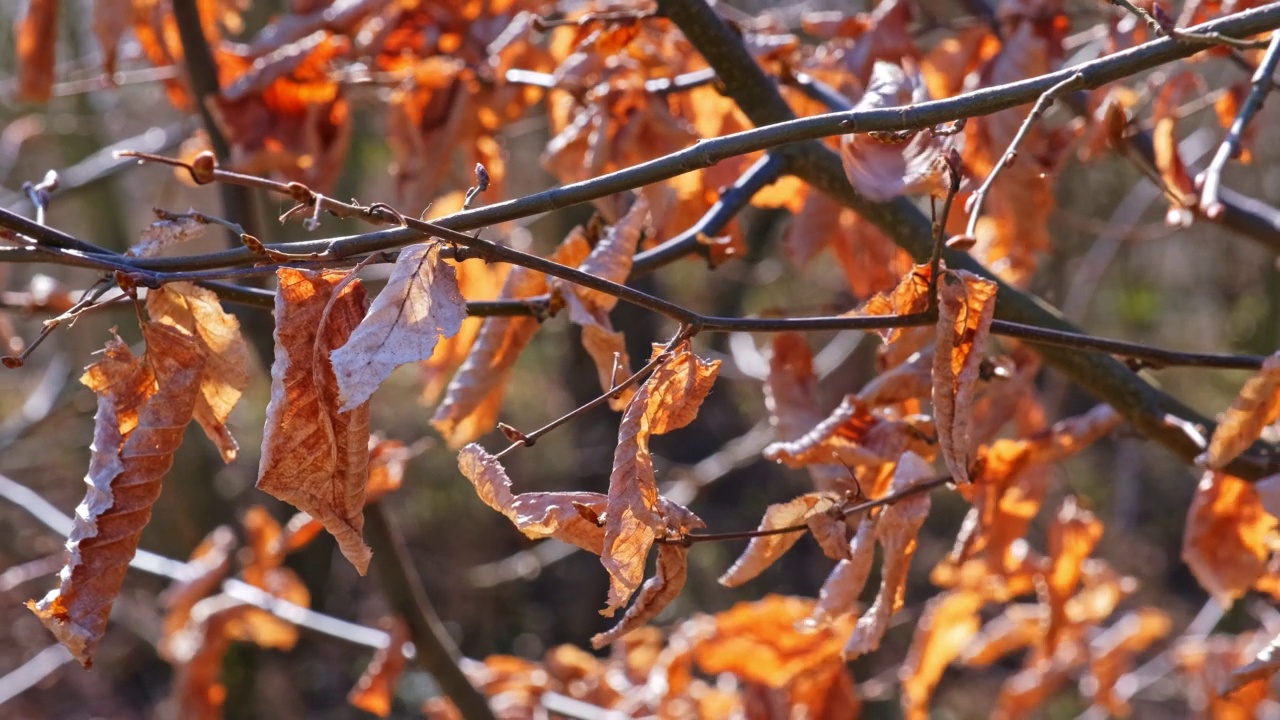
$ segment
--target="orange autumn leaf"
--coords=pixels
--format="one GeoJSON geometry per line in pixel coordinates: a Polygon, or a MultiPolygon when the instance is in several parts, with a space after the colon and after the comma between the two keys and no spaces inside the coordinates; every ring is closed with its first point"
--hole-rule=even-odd
{"type": "Polygon", "coordinates": [[[99,395],[85,499],[77,509],[74,526],[67,541],[67,561],[59,576],[59,587],[39,601],[26,604],[83,666],[90,667],[96,646],[103,636],[110,613],[151,512],[197,402],[203,359],[193,338],[174,328],[149,321],[142,326],[148,352],[136,359],[119,338],[108,343],[105,358],[87,369],[81,381],[99,395]]]}
{"type": "MultiPolygon", "coordinates": [[[[777,439],[781,441],[791,441],[800,438],[823,420],[817,392],[817,379],[813,370],[813,356],[803,335],[792,332],[782,332],[774,337],[767,376],[764,385],[765,406],[777,439]]],[[[819,490],[852,489],[848,469],[839,465],[810,464],[806,467],[819,490]]]]}
{"type": "Polygon", "coordinates": [[[797,632],[795,627],[813,612],[813,599],[767,594],[762,600],[740,603],[710,618],[715,624],[694,643],[693,657],[703,671],[710,674],[731,673],[744,680],[774,688],[785,687],[804,674],[827,665],[843,665],[839,650],[846,634],[852,629],[852,618],[846,618],[808,632],[797,632]]]}
{"type": "Polygon", "coordinates": [[[928,716],[928,703],[946,667],[960,656],[978,631],[980,624],[978,613],[984,603],[982,596],[963,590],[942,593],[929,600],[917,624],[911,647],[898,673],[902,686],[902,704],[904,713],[908,720],[925,720],[928,716]]]}
{"type": "Polygon", "coordinates": [[[1007,604],[1001,614],[985,623],[966,645],[958,658],[961,664],[970,667],[986,667],[1014,652],[1031,646],[1041,637],[1046,618],[1046,610],[1043,605],[1030,603],[1007,604]]]}
{"type": "Polygon", "coordinates": [[[955,482],[963,484],[970,481],[969,471],[973,461],[971,441],[972,407],[978,377],[995,305],[997,284],[964,271],[944,273],[937,284],[939,319],[933,369],[933,398],[935,422],[941,454],[955,482]]]}
{"type": "Polygon", "coordinates": [[[17,28],[18,94],[19,99],[30,102],[46,102],[51,95],[55,69],[55,50],[57,46],[59,0],[33,0],[29,4],[25,15],[17,28]]]}
{"type": "MultiPolygon", "coordinates": [[[[800,539],[802,532],[790,532],[752,537],[744,552],[717,581],[727,587],[736,587],[754,578],[769,567],[800,539]]],[[[816,515],[827,513],[840,504],[842,497],[835,492],[816,492],[805,494],[784,503],[771,504],[766,510],[758,528],[759,531],[768,531],[780,528],[803,524],[816,515]]]]}
{"type": "Polygon", "coordinates": [[[358,279],[347,282],[349,273],[332,271],[319,272],[282,268],[277,271],[279,283],[275,306],[275,357],[257,487],[315,517],[336,540],[343,554],[363,576],[368,566],[371,552],[362,540],[363,519],[369,458],[369,409],[367,403],[342,413],[338,387],[330,360],[330,353],[345,343],[363,317],[366,305],[365,292],[358,279]]]}
{"type": "Polygon", "coordinates": [[[133,14],[132,0],[95,0],[93,4],[92,21],[93,29],[103,56],[102,65],[103,73],[111,77],[116,71],[116,62],[120,40],[129,26],[133,14]]]}
{"type": "Polygon", "coordinates": [[[818,600],[803,625],[806,630],[825,627],[843,617],[849,616],[853,610],[858,597],[862,592],[869,576],[875,556],[876,528],[877,518],[863,518],[850,542],[847,557],[839,561],[829,574],[819,591],[818,600]]]}
{"type": "Polygon", "coordinates": [[[1244,595],[1266,570],[1270,551],[1270,538],[1276,531],[1278,520],[1263,508],[1254,489],[1243,480],[1218,472],[1206,471],[1200,480],[1188,511],[1183,540],[1182,557],[1202,587],[1225,608],[1229,608],[1236,599],[1244,595]]]}
{"type": "Polygon", "coordinates": [[[232,554],[237,543],[234,531],[228,526],[215,527],[191,554],[186,564],[192,575],[181,581],[176,581],[160,595],[159,601],[166,609],[161,636],[157,643],[157,653],[167,661],[175,662],[181,651],[174,644],[180,640],[179,634],[189,623],[192,610],[197,602],[212,594],[220,585],[231,569],[232,554]]]}
{"type": "Polygon", "coordinates": [[[634,602],[615,626],[594,636],[591,641],[593,648],[600,649],[614,642],[628,633],[646,624],[660,613],[681,591],[687,578],[688,548],[678,544],[661,544],[659,548],[655,574],[646,581],[640,589],[634,602]]]}
{"type": "Polygon", "coordinates": [[[458,332],[466,315],[466,304],[460,292],[454,267],[440,258],[441,244],[432,242],[412,246],[401,251],[385,287],[370,306],[368,313],[344,344],[331,353],[333,371],[337,380],[342,412],[364,404],[397,367],[413,362],[429,360],[442,337],[451,337],[458,332]]]}
{"type": "Polygon", "coordinates": [[[866,404],[853,395],[848,395],[835,410],[806,433],[792,441],[776,442],[766,446],[762,453],[764,458],[793,467],[836,463],[845,466],[878,465],[893,461],[905,451],[915,449],[923,452],[929,435],[927,424],[922,417],[903,420],[888,420],[874,414],[866,404]]]}
{"type": "MultiPolygon", "coordinates": [[[[476,339],[483,324],[483,317],[469,317],[464,320],[458,333],[439,342],[430,358],[421,363],[423,381],[422,402],[426,405],[434,405],[446,388],[452,374],[465,359],[476,339]]],[[[510,267],[504,264],[486,264],[483,260],[475,259],[454,264],[461,296],[470,301],[494,300],[499,296],[507,273],[510,267]]]]}
{"type": "MultiPolygon", "coordinates": [[[[917,545],[916,538],[931,506],[930,496],[926,493],[919,493],[895,502],[884,509],[875,521],[876,539],[883,549],[883,564],[881,570],[881,585],[874,602],[859,619],[843,651],[845,659],[850,660],[877,649],[892,617],[903,605],[908,570],[917,545]]],[[[899,460],[890,489],[891,493],[902,492],[935,475],[932,466],[914,453],[908,452],[899,460]]]]}
{"type": "MultiPolygon", "coordinates": [[[[651,436],[679,429],[692,422],[719,373],[720,361],[704,361],[693,353],[687,339],[672,349],[629,403],[621,421],[610,480],[606,513],[604,546],[601,559],[611,578],[608,604],[603,614],[610,616],[623,605],[640,584],[649,551],[658,532],[672,529],[661,512],[649,442],[651,436]]],[[[677,526],[685,530],[691,526],[678,521],[677,526]]]]}
{"type": "Polygon", "coordinates": [[[347,697],[348,703],[360,710],[385,718],[390,715],[395,687],[404,669],[406,659],[402,648],[409,639],[409,627],[402,618],[396,617],[390,621],[389,642],[387,646],[379,649],[347,697]]]}
{"type": "Polygon", "coordinates": [[[503,514],[523,533],[532,539],[553,538],[599,555],[604,544],[604,529],[588,515],[599,516],[605,512],[606,497],[600,493],[578,492],[549,493],[543,492],[512,494],[511,482],[499,460],[475,443],[463,447],[458,456],[459,469],[472,484],[481,500],[493,509],[503,514]]]}
{"type": "Polygon", "coordinates": [[[223,310],[217,296],[210,290],[185,282],[170,284],[148,293],[146,303],[148,314],[153,321],[183,329],[195,339],[204,363],[194,418],[218,448],[224,461],[230,463],[238,456],[238,445],[226,426],[228,417],[248,385],[249,352],[236,318],[223,310]]]}
{"type": "MultiPolygon", "coordinates": [[[[916,265],[911,268],[891,291],[879,293],[869,299],[855,314],[859,316],[880,316],[913,314],[925,311],[929,304],[928,291],[931,268],[927,265],[916,265]]],[[[903,335],[903,328],[890,328],[875,331],[880,334],[886,344],[893,342],[903,335]]]]}
{"type": "Polygon", "coordinates": [[[1060,635],[1068,623],[1066,605],[1068,600],[1075,592],[1080,579],[1084,562],[1092,553],[1103,532],[1102,523],[1089,511],[1080,507],[1073,496],[1068,496],[1064,501],[1057,517],[1049,530],[1048,550],[1050,567],[1044,578],[1044,590],[1049,610],[1048,623],[1044,630],[1042,651],[1045,656],[1050,656],[1055,652],[1060,635]]]}
{"type": "Polygon", "coordinates": [[[1266,358],[1260,370],[1247,381],[1231,406],[1223,415],[1210,440],[1208,450],[1197,458],[1197,462],[1213,469],[1220,469],[1228,464],[1260,437],[1264,428],[1280,418],[1280,352],[1266,358]]]}

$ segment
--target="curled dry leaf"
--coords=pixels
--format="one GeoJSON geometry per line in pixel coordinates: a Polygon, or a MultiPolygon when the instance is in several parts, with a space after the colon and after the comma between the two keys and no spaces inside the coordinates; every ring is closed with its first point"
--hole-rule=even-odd
{"type": "Polygon", "coordinates": [[[1198,463],[1213,469],[1219,469],[1227,465],[1259,438],[1264,428],[1280,418],[1280,353],[1275,353],[1265,360],[1260,371],[1248,380],[1231,406],[1222,417],[1210,440],[1208,450],[1197,459],[1198,463]]]}
{"type": "Polygon", "coordinates": [[[599,555],[604,544],[604,528],[584,516],[583,507],[597,516],[605,512],[606,497],[600,493],[578,492],[512,494],[511,482],[500,462],[480,446],[473,443],[463,447],[458,456],[459,469],[472,484],[481,500],[495,510],[503,514],[526,536],[534,539],[553,538],[599,555]]]}
{"type": "Polygon", "coordinates": [[[941,454],[956,483],[970,482],[969,470],[972,464],[971,431],[973,398],[995,305],[997,284],[964,271],[943,273],[937,286],[939,318],[933,369],[933,398],[935,422],[941,454]]]}
{"type": "Polygon", "coordinates": [[[1019,603],[1006,605],[1000,615],[985,623],[980,630],[966,645],[958,658],[963,665],[971,667],[986,667],[1012,653],[1031,646],[1041,638],[1044,625],[1047,621],[1046,607],[1037,603],[1019,603]]]}
{"type": "MultiPolygon", "coordinates": [[[[469,317],[464,320],[458,333],[439,342],[430,358],[422,362],[422,401],[424,405],[434,406],[446,388],[452,375],[465,360],[479,333],[484,321],[482,317],[469,317]]],[[[453,264],[460,291],[465,299],[473,301],[493,300],[499,296],[510,267],[504,264],[488,264],[479,258],[453,264]]]]}
{"type": "MultiPolygon", "coordinates": [[[[719,579],[719,583],[727,587],[736,587],[756,577],[770,566],[799,540],[802,535],[799,531],[779,534],[756,536],[751,539],[745,551],[719,579]]],[[[767,531],[806,523],[814,516],[829,512],[841,503],[842,496],[833,492],[816,492],[805,494],[784,503],[771,504],[766,510],[758,530],[767,531]]]]}
{"type": "Polygon", "coordinates": [[[178,215],[165,216],[149,225],[142,233],[139,241],[129,248],[128,254],[137,257],[153,257],[170,247],[190,241],[203,235],[209,223],[200,222],[192,212],[178,215]]]}
{"type": "Polygon", "coordinates": [[[635,600],[618,623],[607,631],[593,636],[591,645],[597,649],[605,647],[633,630],[646,624],[660,613],[680,593],[687,578],[688,548],[677,544],[661,544],[659,548],[655,574],[644,582],[635,600]]]}
{"type": "Polygon", "coordinates": [[[192,610],[197,602],[213,593],[230,571],[232,555],[237,543],[235,534],[231,527],[223,525],[212,530],[190,555],[187,565],[192,575],[183,581],[177,581],[164,591],[159,599],[166,612],[157,649],[160,656],[170,662],[176,662],[183,651],[173,646],[180,638],[179,633],[188,625],[192,610]]]}
{"type": "Polygon", "coordinates": [[[272,369],[271,399],[267,407],[262,456],[257,487],[318,519],[336,539],[343,554],[364,575],[371,555],[362,538],[363,519],[369,458],[369,410],[367,402],[347,412],[340,411],[339,388],[330,363],[330,352],[344,344],[364,316],[366,301],[362,285],[344,272],[314,272],[281,267],[277,272],[279,284],[275,305],[275,359],[272,369]]]}
{"type": "MultiPolygon", "coordinates": [[[[445,396],[430,422],[452,448],[458,448],[474,440],[495,426],[507,379],[520,354],[539,328],[539,322],[534,317],[492,317],[485,320],[466,358],[446,390],[445,396]]],[[[508,274],[499,297],[503,299],[524,299],[546,292],[547,284],[543,275],[517,266],[508,274]]]]}
{"type": "Polygon", "coordinates": [[[906,420],[887,420],[871,412],[869,406],[854,395],[848,395],[834,411],[805,434],[794,441],[772,443],[762,451],[765,458],[794,467],[838,463],[845,467],[869,465],[875,466],[893,462],[906,450],[927,451],[929,432],[924,418],[910,418],[906,420]]]}
{"type": "MultiPolygon", "coordinates": [[[[675,347],[631,400],[621,420],[610,480],[602,561],[611,578],[608,605],[602,613],[608,616],[624,605],[640,583],[649,551],[659,532],[686,530],[692,527],[664,515],[660,506],[649,443],[650,436],[676,430],[691,423],[714,383],[721,361],[705,361],[693,354],[687,339],[675,347]]],[[[687,517],[697,520],[690,512],[687,517]]]]}
{"type": "MultiPolygon", "coordinates": [[[[901,279],[891,291],[879,293],[869,299],[855,314],[859,316],[882,316],[911,314],[926,311],[929,302],[928,293],[931,268],[927,265],[915,265],[901,279]]],[[[888,328],[875,331],[880,334],[886,344],[892,343],[902,336],[903,328],[888,328]]]]}
{"type": "MultiPolygon", "coordinates": [[[[930,509],[930,496],[926,493],[920,493],[895,502],[884,509],[875,523],[877,540],[884,550],[880,589],[874,602],[858,621],[844,649],[844,657],[850,660],[877,649],[892,616],[903,604],[907,575],[916,547],[916,537],[930,509]]],[[[934,476],[933,467],[914,453],[906,452],[899,461],[891,488],[892,493],[902,492],[934,476]]]]}
{"type": "Polygon", "coordinates": [[[170,284],[148,293],[146,303],[148,314],[153,321],[180,328],[194,338],[203,360],[203,370],[200,381],[200,392],[194,412],[195,419],[212,442],[217,446],[224,461],[229,463],[238,456],[238,445],[226,426],[227,419],[248,384],[249,353],[237,319],[224,311],[216,295],[211,291],[186,282],[170,284]]]}
{"type": "Polygon", "coordinates": [[[81,381],[99,395],[85,499],[76,510],[74,525],[67,542],[67,561],[59,576],[60,586],[39,601],[26,604],[85,667],[91,666],[93,653],[105,630],[107,620],[152,509],[196,405],[203,361],[195,340],[180,330],[149,321],[142,326],[147,349],[143,358],[135,358],[119,338],[108,343],[105,358],[87,369],[81,381]]]}
{"type": "Polygon", "coordinates": [[[384,718],[390,715],[395,687],[404,669],[406,659],[402,648],[409,639],[409,627],[402,618],[397,617],[388,622],[389,628],[390,640],[387,646],[379,649],[347,697],[348,703],[361,710],[384,718]]]}
{"type": "Polygon", "coordinates": [[[868,579],[875,555],[876,525],[878,518],[864,518],[849,543],[848,557],[839,561],[829,574],[819,592],[818,600],[809,617],[803,624],[807,630],[828,626],[839,618],[849,616],[868,579]]]}
{"type": "Polygon", "coordinates": [[[978,613],[984,603],[982,596],[963,590],[939,594],[928,602],[917,624],[910,649],[898,673],[902,686],[902,703],[904,714],[908,720],[926,720],[928,716],[928,703],[946,667],[959,657],[978,631],[980,624],[978,613]]]}
{"type": "Polygon", "coordinates": [[[385,288],[372,303],[367,315],[343,345],[331,353],[333,371],[337,380],[342,412],[349,411],[366,402],[381,383],[400,365],[430,359],[441,337],[450,337],[458,332],[466,315],[466,304],[460,292],[454,267],[440,257],[441,244],[429,242],[402,249],[385,288]]]}
{"type": "Polygon", "coordinates": [[[1265,572],[1270,551],[1269,539],[1277,527],[1277,519],[1264,510],[1254,489],[1243,480],[1218,472],[1206,471],[1200,481],[1188,511],[1183,540],[1182,557],[1202,587],[1225,608],[1229,608],[1236,599],[1244,595],[1265,572]]]}
{"type": "MultiPolygon", "coordinates": [[[[921,130],[906,138],[861,134],[844,135],[841,139],[841,156],[846,174],[855,189],[871,201],[884,202],[900,195],[920,192],[936,174],[936,163],[950,146],[954,136],[944,136],[921,130]]],[[[854,110],[869,110],[905,106],[929,100],[929,93],[913,62],[906,67],[878,60],[873,67],[868,89],[856,105],[854,110]]]]}

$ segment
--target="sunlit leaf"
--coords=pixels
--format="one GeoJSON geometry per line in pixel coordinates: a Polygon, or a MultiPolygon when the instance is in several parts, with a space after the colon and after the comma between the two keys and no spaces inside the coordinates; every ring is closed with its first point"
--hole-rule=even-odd
{"type": "Polygon", "coordinates": [[[1259,438],[1264,428],[1280,418],[1280,352],[1268,357],[1263,363],[1262,368],[1246,382],[1232,405],[1223,415],[1210,440],[1208,450],[1196,460],[1210,468],[1219,469],[1227,465],[1259,438]]]}
{"type": "Polygon", "coordinates": [[[941,454],[956,483],[969,483],[972,459],[971,439],[972,405],[977,381],[996,301],[996,284],[966,272],[944,273],[938,281],[939,318],[933,369],[933,398],[935,421],[941,454]]]}

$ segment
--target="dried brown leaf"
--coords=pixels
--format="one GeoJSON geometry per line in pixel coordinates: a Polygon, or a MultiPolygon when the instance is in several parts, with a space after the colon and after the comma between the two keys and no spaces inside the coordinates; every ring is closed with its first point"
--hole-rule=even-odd
{"type": "Polygon", "coordinates": [[[153,321],[183,329],[195,339],[204,362],[200,385],[200,394],[195,409],[195,419],[212,442],[218,447],[224,461],[229,463],[238,456],[238,445],[226,426],[228,417],[248,385],[249,352],[236,318],[223,310],[217,296],[211,291],[186,282],[169,284],[148,294],[146,302],[148,314],[153,321]]]}
{"type": "Polygon", "coordinates": [[[680,593],[687,578],[687,564],[688,548],[677,544],[661,544],[659,548],[655,574],[644,583],[632,604],[617,625],[607,631],[594,635],[591,642],[594,648],[599,649],[608,645],[632,631],[646,624],[660,613],[680,593]]]}
{"type": "Polygon", "coordinates": [[[854,610],[858,596],[862,593],[869,575],[875,555],[876,525],[878,518],[864,518],[849,543],[848,557],[838,562],[829,574],[819,592],[818,600],[803,626],[809,630],[828,626],[841,617],[849,616],[854,610]]]}
{"type": "Polygon", "coordinates": [[[964,271],[943,273],[938,282],[939,318],[933,369],[933,405],[939,446],[944,460],[956,483],[969,483],[973,451],[971,444],[972,403],[995,305],[997,284],[964,271]]]}
{"type": "Polygon", "coordinates": [[[1085,559],[1089,557],[1103,533],[1102,523],[1089,511],[1080,507],[1073,496],[1067,496],[1049,532],[1049,568],[1044,578],[1046,601],[1049,611],[1048,622],[1044,630],[1042,652],[1046,656],[1053,656],[1060,638],[1069,623],[1066,607],[1068,600],[1074,595],[1082,573],[1085,559]]]}
{"type": "MultiPolygon", "coordinates": [[[[855,314],[861,316],[883,316],[912,314],[927,310],[929,301],[928,295],[929,281],[931,269],[929,265],[916,265],[911,268],[891,291],[879,293],[869,299],[855,314]]],[[[886,344],[895,342],[903,333],[903,328],[890,328],[875,331],[880,334],[886,344]]]]}
{"type": "Polygon", "coordinates": [[[1201,479],[1189,508],[1183,538],[1182,557],[1203,588],[1225,608],[1229,608],[1236,599],[1244,595],[1266,570],[1270,553],[1269,538],[1277,529],[1277,519],[1263,509],[1254,489],[1243,480],[1218,472],[1206,471],[1201,479]]]}
{"type": "Polygon", "coordinates": [[[330,361],[330,352],[345,343],[363,317],[366,304],[364,289],[358,280],[346,281],[349,273],[278,269],[279,286],[275,306],[275,359],[272,369],[272,391],[267,413],[262,456],[257,487],[318,519],[337,540],[342,553],[364,575],[371,555],[362,538],[363,518],[369,459],[368,403],[341,413],[338,386],[330,361]]]}
{"type": "Polygon", "coordinates": [[[657,533],[671,529],[660,511],[652,458],[649,449],[650,436],[679,429],[692,421],[714,383],[721,361],[706,362],[691,352],[689,341],[684,341],[672,350],[632,399],[622,418],[610,481],[602,562],[611,577],[608,605],[602,614],[610,615],[623,605],[640,584],[646,559],[657,533]]]}
{"type": "Polygon", "coordinates": [[[407,363],[426,360],[431,357],[441,337],[450,337],[458,332],[466,315],[466,304],[460,292],[454,267],[440,257],[441,244],[429,242],[409,247],[401,251],[387,284],[372,304],[367,315],[343,345],[331,353],[333,371],[337,379],[342,412],[348,411],[366,402],[394,369],[407,363]]]}
{"type": "MultiPolygon", "coordinates": [[[[916,537],[930,509],[930,496],[926,493],[918,493],[887,506],[876,520],[876,537],[884,552],[880,589],[874,602],[858,621],[844,649],[844,657],[850,660],[877,649],[893,614],[902,607],[908,570],[916,548],[916,537]]],[[[933,467],[914,453],[908,452],[899,460],[890,489],[891,493],[902,492],[934,476],[933,467]]]]}
{"type": "Polygon", "coordinates": [[[137,257],[154,257],[170,247],[184,243],[202,236],[208,227],[208,223],[199,221],[193,213],[164,217],[154,222],[143,231],[138,242],[129,248],[128,254],[137,257]]]}
{"type": "Polygon", "coordinates": [[[731,673],[745,681],[773,688],[786,687],[801,676],[818,668],[833,664],[842,665],[840,650],[844,637],[852,629],[852,618],[845,618],[829,626],[817,628],[810,632],[797,632],[796,626],[814,611],[813,599],[768,594],[759,601],[739,603],[713,617],[714,627],[694,643],[694,658],[704,672],[710,674],[731,673]]]}
{"type": "Polygon", "coordinates": [[[94,0],[92,20],[94,33],[103,54],[102,67],[104,75],[111,76],[116,72],[116,61],[120,41],[129,26],[133,13],[133,0],[94,0]]]}
{"type": "Polygon", "coordinates": [[[405,667],[404,645],[409,639],[409,628],[403,619],[396,617],[389,622],[390,640],[388,646],[379,649],[356,684],[347,695],[348,703],[360,710],[385,718],[390,714],[395,687],[405,667]]]}
{"type": "MultiPolygon", "coordinates": [[[[799,540],[803,533],[799,532],[785,533],[753,537],[744,552],[719,579],[719,583],[727,587],[736,587],[754,578],[770,566],[799,540]]],[[[771,504],[766,510],[758,529],[763,531],[803,524],[815,516],[827,513],[840,504],[842,497],[834,492],[816,492],[805,494],[784,503],[771,504]]]]}
{"type": "Polygon", "coordinates": [[[837,463],[843,466],[878,465],[892,462],[909,449],[923,450],[929,434],[923,433],[910,422],[884,419],[871,412],[869,407],[854,395],[848,395],[832,413],[800,437],[792,441],[776,442],[766,446],[762,453],[765,458],[794,467],[837,463]]]}
{"type": "Polygon", "coordinates": [[[1280,418],[1280,352],[1268,357],[1263,363],[1262,368],[1245,383],[1238,396],[1222,417],[1210,440],[1208,451],[1197,458],[1197,462],[1213,469],[1220,469],[1228,464],[1260,437],[1264,428],[1280,418]]]}
{"type": "Polygon", "coordinates": [[[1090,698],[1094,706],[1112,717],[1127,717],[1130,713],[1130,706],[1116,691],[1117,681],[1131,669],[1135,655],[1147,649],[1150,645],[1168,635],[1173,624],[1168,614],[1156,608],[1145,607],[1127,614],[1089,642],[1089,670],[1081,680],[1082,696],[1090,698]]]}
{"type": "Polygon", "coordinates": [[[584,517],[579,507],[589,508],[597,517],[605,512],[606,497],[598,493],[581,492],[512,494],[511,482],[500,462],[475,443],[465,446],[458,455],[459,470],[473,485],[480,499],[495,510],[503,514],[526,536],[535,539],[550,537],[600,555],[604,541],[604,528],[584,517]]]}
{"type": "Polygon", "coordinates": [[[81,381],[99,395],[86,495],[76,512],[75,523],[67,542],[68,560],[59,576],[60,586],[39,601],[26,604],[85,667],[91,666],[93,653],[105,630],[107,620],[152,509],[196,405],[203,361],[194,339],[179,330],[149,321],[142,326],[148,352],[136,359],[119,339],[108,343],[106,358],[88,368],[81,381]]]}

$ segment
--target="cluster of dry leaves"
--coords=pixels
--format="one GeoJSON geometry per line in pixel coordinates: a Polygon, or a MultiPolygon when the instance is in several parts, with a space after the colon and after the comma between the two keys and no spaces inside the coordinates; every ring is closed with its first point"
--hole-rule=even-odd
{"type": "MultiPolygon", "coordinates": [[[[603,614],[622,618],[591,641],[606,657],[559,646],[538,662],[498,655],[464,667],[503,717],[523,717],[557,696],[635,715],[784,717],[802,707],[813,717],[857,717],[861,701],[847,661],[875,651],[904,603],[918,535],[942,482],[971,505],[952,552],[929,573],[934,586],[899,674],[905,713],[922,719],[945,669],[1021,660],[995,702],[1000,717],[1025,717],[1069,682],[1106,713],[1128,712],[1117,682],[1144,652],[1171,634],[1172,620],[1157,607],[1120,608],[1137,584],[1092,554],[1104,528],[1082,500],[1067,495],[1051,512],[1045,548],[1033,548],[1026,534],[1053,488],[1054,466],[1109,434],[1121,420],[1106,406],[1051,424],[1032,391],[1040,360],[1026,348],[989,339],[998,286],[966,272],[917,266],[872,225],[791,177],[757,192],[752,204],[794,212],[783,250],[798,269],[828,248],[843,267],[863,317],[937,311],[934,326],[883,331],[878,377],[831,409],[820,404],[810,347],[801,334],[776,334],[763,393],[776,438],[763,455],[812,476],[813,490],[768,508],[755,536],[719,582],[732,588],[759,576],[807,533],[836,564],[814,600],[779,596],[679,622],[666,634],[645,627],[681,592],[703,520],[658,491],[650,439],[689,426],[716,381],[721,362],[700,357],[686,332],[657,347],[638,375],[610,315],[618,298],[522,268],[446,259],[435,241],[404,248],[373,302],[351,270],[277,269],[275,356],[257,487],[302,511],[283,529],[257,508],[244,517],[245,548],[222,527],[191,555],[192,578],[169,591],[161,654],[179,668],[174,694],[186,717],[216,717],[225,698],[218,679],[221,658],[233,640],[286,649],[296,641],[293,624],[218,590],[236,568],[242,582],[305,608],[309,594],[282,559],[325,530],[362,575],[371,558],[362,534],[364,504],[398,486],[406,450],[370,434],[368,405],[376,389],[401,365],[417,364],[433,419],[479,497],[531,539],[554,538],[598,555],[610,581],[603,614]],[[541,327],[535,316],[467,318],[466,300],[545,298],[577,327],[610,406],[622,414],[607,492],[518,492],[496,456],[475,442],[497,426],[511,368],[541,327]],[[859,604],[879,557],[871,605],[859,604]]],[[[742,112],[710,83],[676,92],[662,86],[707,67],[685,38],[644,3],[585,3],[550,28],[538,20],[539,2],[296,1],[254,39],[234,43],[242,8],[229,0],[197,2],[224,90],[207,102],[233,150],[228,166],[245,173],[281,175],[323,192],[337,181],[352,131],[351,95],[366,84],[382,86],[400,206],[460,205],[450,175],[480,162],[502,198],[506,164],[496,134],[543,102],[553,135],[542,162],[564,184],[591,178],[750,126],[742,112]]],[[[208,289],[177,282],[146,294],[142,354],[115,338],[81,380],[99,396],[91,458],[59,588],[30,608],[88,667],[186,425],[195,420],[229,463],[240,451],[225,422],[249,382],[239,325],[208,289]]],[[[894,106],[1045,74],[1061,61],[1068,22],[1056,0],[1007,0],[998,6],[998,29],[973,24],[923,52],[910,29],[911,3],[885,0],[869,15],[806,15],[801,38],[767,18],[743,38],[799,115],[827,110],[785,80],[804,74],[824,81],[865,108],[894,106]]],[[[1184,559],[1204,587],[1225,606],[1253,589],[1280,597],[1276,479],[1251,485],[1219,471],[1280,417],[1279,354],[1244,387],[1199,461],[1206,469],[1187,517],[1184,559]]],[[[572,232],[547,257],[601,278],[624,283],[638,250],[694,224],[756,157],[746,155],[597,203],[600,220],[572,232]]],[[[1006,281],[1025,285],[1047,245],[1055,170],[1073,145],[1091,145],[1082,125],[1032,129],[991,191],[973,237],[973,254],[1006,281]]],[[[970,121],[961,135],[847,136],[838,143],[851,183],[872,200],[937,189],[940,157],[957,156],[961,176],[983,179],[995,169],[1028,110],[1020,107],[970,121]]],[[[1178,638],[1172,655],[1194,705],[1216,716],[1246,717],[1270,697],[1271,649],[1241,670],[1265,636],[1178,638]]],[[[95,26],[111,73],[122,36],[131,29],[154,65],[178,63],[184,55],[169,0],[97,0],[95,26]]],[[[46,99],[53,84],[56,0],[33,0],[19,38],[24,97],[46,99]]],[[[1167,151],[1183,80],[1166,85],[1157,103],[1157,164],[1176,208],[1194,205],[1186,172],[1167,151]]],[[[386,715],[402,664],[403,627],[351,697],[358,706],[386,715]]],[[[1096,101],[1114,136],[1137,99],[1118,91],[1096,101]]],[[[704,238],[712,264],[743,254],[740,232],[732,222],[722,238],[704,238]]],[[[1115,50],[1142,40],[1144,34],[1118,25],[1107,29],[1115,50]]],[[[189,87],[174,79],[167,91],[177,107],[195,107],[189,87]]],[[[176,230],[171,218],[152,228],[139,255],[176,230]]],[[[430,717],[451,718],[457,711],[440,699],[425,708],[430,717]]]]}

